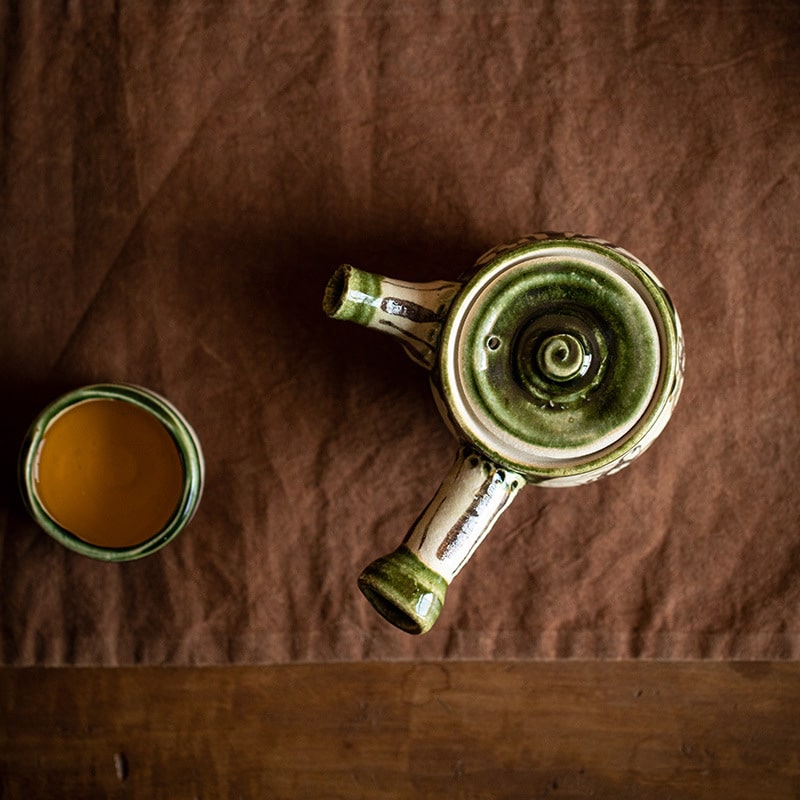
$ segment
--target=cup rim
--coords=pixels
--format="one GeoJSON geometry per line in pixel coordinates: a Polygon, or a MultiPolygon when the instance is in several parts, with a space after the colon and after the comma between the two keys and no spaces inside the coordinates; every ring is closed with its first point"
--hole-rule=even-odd
{"type": "Polygon", "coordinates": [[[114,383],[97,383],[78,388],[56,398],[39,413],[30,426],[21,445],[18,472],[20,490],[24,504],[36,523],[51,537],[70,550],[94,559],[109,562],[122,562],[141,558],[152,554],[173,540],[186,526],[195,514],[203,492],[205,476],[204,457],[198,436],[181,412],[168,400],[152,390],[134,384],[114,383]],[[33,477],[38,452],[47,429],[58,417],[69,409],[85,402],[103,399],[118,400],[132,404],[151,414],[166,428],[177,448],[183,468],[184,478],[180,501],[164,527],[154,535],[135,545],[118,548],[105,547],[84,541],[55,521],[46,510],[35,491],[33,477]]]}

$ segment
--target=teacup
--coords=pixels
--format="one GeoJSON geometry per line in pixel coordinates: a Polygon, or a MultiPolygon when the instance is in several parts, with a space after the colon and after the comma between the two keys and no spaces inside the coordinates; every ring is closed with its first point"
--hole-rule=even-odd
{"type": "Polygon", "coordinates": [[[203,452],[196,432],[176,407],[160,395],[144,387],[122,384],[97,384],[74,390],[53,401],[35,418],[23,442],[19,465],[19,481],[24,504],[40,527],[62,545],[81,554],[104,561],[126,561],[150,555],[174,539],[192,519],[202,496],[205,471],[203,452]]]}

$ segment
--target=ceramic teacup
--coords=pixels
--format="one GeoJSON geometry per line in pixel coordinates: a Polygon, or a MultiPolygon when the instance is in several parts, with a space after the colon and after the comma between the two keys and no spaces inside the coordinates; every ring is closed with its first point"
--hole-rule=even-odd
{"type": "Polygon", "coordinates": [[[166,399],[145,387],[123,384],[97,384],[73,390],[53,401],[37,416],[25,436],[19,459],[19,483],[24,504],[38,525],[59,543],[76,552],[95,559],[112,562],[127,561],[150,555],[172,541],[193,518],[203,492],[205,469],[203,453],[197,434],[179,410],[166,399]]]}

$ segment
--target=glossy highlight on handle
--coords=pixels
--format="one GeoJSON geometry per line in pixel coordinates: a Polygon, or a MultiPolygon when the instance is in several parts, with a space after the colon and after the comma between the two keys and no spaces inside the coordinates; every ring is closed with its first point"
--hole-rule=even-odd
{"type": "Polygon", "coordinates": [[[373,562],[359,576],[359,588],[380,614],[401,630],[416,634],[427,632],[433,626],[443,606],[447,587],[473,554],[525,482],[520,475],[496,465],[468,447],[461,447],[451,469],[432,500],[412,527],[398,550],[373,562]]]}

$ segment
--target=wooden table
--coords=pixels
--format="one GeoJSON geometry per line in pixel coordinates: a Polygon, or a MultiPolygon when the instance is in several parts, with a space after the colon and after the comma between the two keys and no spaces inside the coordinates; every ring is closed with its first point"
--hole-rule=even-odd
{"type": "Polygon", "coordinates": [[[210,668],[0,669],[0,796],[4,798],[372,798],[783,798],[800,797],[800,665],[791,663],[525,662],[372,663],[210,668]]]}

